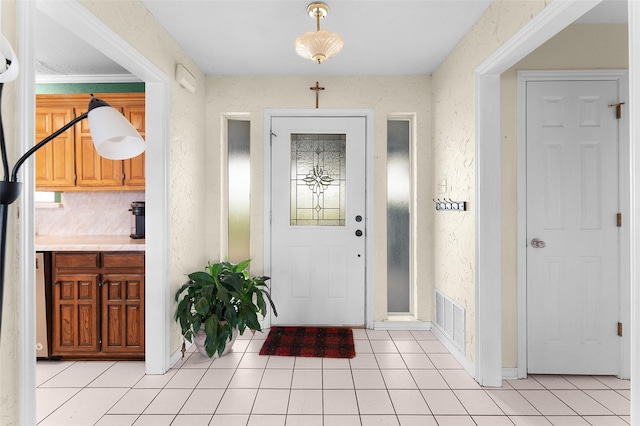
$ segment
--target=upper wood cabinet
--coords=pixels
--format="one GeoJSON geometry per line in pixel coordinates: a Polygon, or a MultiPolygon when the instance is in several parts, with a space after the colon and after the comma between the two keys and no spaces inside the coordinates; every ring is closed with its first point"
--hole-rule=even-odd
{"type": "MultiPolygon", "coordinates": [[[[95,150],[91,137],[87,120],[83,120],[36,152],[36,189],[44,191],[91,191],[114,190],[144,190],[145,186],[144,164],[145,160],[144,153],[132,160],[110,160],[100,157],[95,150]]],[[[90,98],[88,94],[72,95],[36,95],[36,143],[86,111],[90,98]]],[[[96,94],[95,96],[107,102],[126,116],[143,137],[145,128],[145,93],[122,93],[120,94],[96,94]]]]}
{"type": "MultiPolygon", "coordinates": [[[[77,177],[76,185],[80,187],[118,187],[123,185],[123,162],[106,159],[98,155],[94,147],[89,128],[88,120],[83,120],[76,125],[75,142],[75,157],[77,177]]],[[[85,113],[82,110],[80,114],[85,113]]]]}
{"type": "MultiPolygon", "coordinates": [[[[64,188],[75,186],[75,163],[74,159],[75,143],[72,131],[67,131],[41,148],[36,154],[36,187],[54,186],[64,188]]],[[[60,107],[52,107],[36,110],[36,140],[40,141],[61,128],[74,118],[74,108],[60,107]]]]}
{"type": "MultiPolygon", "coordinates": [[[[144,187],[145,183],[145,152],[136,157],[124,161],[124,186],[144,187]]],[[[145,106],[144,104],[136,106],[131,105],[123,108],[123,113],[143,138],[146,138],[145,133],[145,106]]]]}

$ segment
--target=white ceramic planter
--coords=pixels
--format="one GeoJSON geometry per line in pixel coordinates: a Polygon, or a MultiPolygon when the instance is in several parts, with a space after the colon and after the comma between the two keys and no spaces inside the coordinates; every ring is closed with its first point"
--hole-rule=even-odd
{"type": "MultiPolygon", "coordinates": [[[[199,331],[194,337],[194,343],[199,353],[203,356],[208,358],[209,357],[204,346],[206,338],[206,334],[204,330],[204,325],[202,325],[199,331]]],[[[232,337],[230,341],[228,341],[223,352],[221,356],[223,356],[230,352],[237,338],[239,332],[235,327],[232,331],[232,337]]],[[[212,358],[219,358],[218,354],[219,353],[215,352],[212,358]]]]}

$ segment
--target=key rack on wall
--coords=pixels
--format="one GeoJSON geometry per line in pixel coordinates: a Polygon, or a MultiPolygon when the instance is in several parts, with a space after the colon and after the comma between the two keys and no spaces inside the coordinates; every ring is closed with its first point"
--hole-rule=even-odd
{"type": "Polygon", "coordinates": [[[433,199],[435,206],[436,211],[466,211],[466,207],[467,201],[454,201],[450,199],[446,199],[441,200],[439,199],[433,199]]]}

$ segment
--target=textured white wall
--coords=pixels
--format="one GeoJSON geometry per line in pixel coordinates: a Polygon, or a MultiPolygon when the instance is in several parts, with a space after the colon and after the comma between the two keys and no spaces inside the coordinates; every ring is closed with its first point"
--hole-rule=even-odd
{"type": "MultiPolygon", "coordinates": [[[[469,202],[468,212],[459,213],[440,213],[435,215],[434,252],[435,286],[466,308],[466,356],[473,364],[475,355],[475,168],[475,145],[474,70],[478,66],[545,7],[547,2],[543,0],[514,1],[508,0],[495,0],[433,75],[434,177],[435,181],[446,179],[449,185],[445,197],[469,202]]],[[[431,188],[429,199],[436,195],[436,188],[431,188]]]]}
{"type": "MultiPolygon", "coordinates": [[[[373,237],[375,241],[374,264],[374,321],[386,320],[386,122],[389,115],[401,113],[417,113],[417,159],[418,223],[416,233],[417,252],[416,273],[418,280],[418,317],[427,320],[431,319],[433,290],[431,282],[431,251],[430,240],[433,205],[428,189],[432,187],[431,160],[431,98],[430,76],[405,76],[401,77],[323,77],[319,79],[320,85],[326,89],[320,93],[320,109],[372,109],[374,113],[374,214],[373,237]]],[[[263,268],[263,216],[264,212],[263,197],[264,109],[292,109],[315,108],[315,94],[308,89],[318,80],[313,77],[207,77],[207,193],[207,210],[213,223],[220,221],[221,177],[221,164],[225,163],[221,155],[222,115],[232,113],[249,113],[251,121],[251,243],[252,273],[260,273],[263,268]]],[[[221,255],[219,228],[214,226],[206,228],[207,252],[215,259],[221,255]]]]}
{"type": "Polygon", "coordinates": [[[626,24],[573,24],[562,31],[501,75],[502,179],[502,232],[503,328],[503,367],[517,367],[517,243],[516,239],[517,233],[517,141],[516,137],[517,127],[517,70],[584,69],[628,69],[628,37],[626,24]]]}

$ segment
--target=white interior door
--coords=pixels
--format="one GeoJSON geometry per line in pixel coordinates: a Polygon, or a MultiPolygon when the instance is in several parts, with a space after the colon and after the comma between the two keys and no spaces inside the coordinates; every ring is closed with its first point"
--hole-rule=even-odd
{"type": "Polygon", "coordinates": [[[365,321],[365,222],[365,152],[366,130],[364,117],[272,117],[271,174],[271,291],[279,316],[271,319],[272,325],[363,325],[365,321]]]}
{"type": "Polygon", "coordinates": [[[598,374],[619,374],[619,342],[617,332],[619,317],[619,229],[616,225],[616,215],[619,211],[618,174],[619,136],[615,110],[607,106],[618,101],[618,89],[616,81],[528,81],[527,86],[527,356],[529,373],[598,374]]]}

